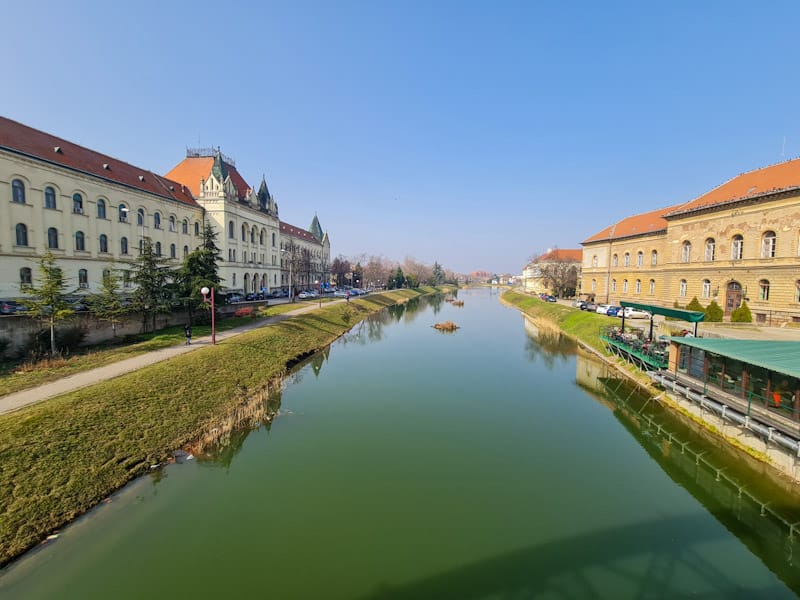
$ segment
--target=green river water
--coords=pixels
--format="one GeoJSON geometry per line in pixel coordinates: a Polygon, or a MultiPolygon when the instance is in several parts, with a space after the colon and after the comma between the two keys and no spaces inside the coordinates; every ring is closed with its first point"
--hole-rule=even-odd
{"type": "Polygon", "coordinates": [[[800,571],[792,555],[798,548],[786,525],[800,520],[796,497],[738,457],[694,431],[616,377],[557,333],[540,329],[500,302],[497,290],[459,290],[460,308],[434,297],[395,307],[360,325],[326,351],[301,366],[270,401],[280,410],[271,425],[257,424],[235,432],[224,443],[137,480],[45,544],[0,572],[0,598],[274,598],[278,599],[733,598],[793,598],[800,589],[800,571]],[[449,319],[461,326],[454,334],[439,333],[430,326],[449,319]]]}

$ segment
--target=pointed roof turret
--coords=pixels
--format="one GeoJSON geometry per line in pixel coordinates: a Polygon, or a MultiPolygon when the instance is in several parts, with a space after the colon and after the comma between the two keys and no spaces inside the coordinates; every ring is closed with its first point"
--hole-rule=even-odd
{"type": "Polygon", "coordinates": [[[257,195],[259,200],[259,205],[263,208],[267,208],[270,197],[271,197],[264,177],[262,174],[262,181],[259,188],[257,195]]]}
{"type": "Polygon", "coordinates": [[[324,234],[318,219],[316,213],[310,226],[309,231],[317,240],[322,241],[324,234]]]}
{"type": "Polygon", "coordinates": [[[227,168],[221,154],[219,147],[214,157],[214,161],[211,172],[217,180],[221,183],[227,179],[228,175],[227,168]]]}

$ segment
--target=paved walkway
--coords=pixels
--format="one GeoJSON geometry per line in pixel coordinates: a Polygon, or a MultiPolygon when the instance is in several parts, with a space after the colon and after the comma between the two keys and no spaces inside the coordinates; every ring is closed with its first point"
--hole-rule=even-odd
{"type": "MultiPolygon", "coordinates": [[[[150,352],[104,366],[65,377],[55,381],[0,397],[0,414],[12,412],[32,404],[113,378],[161,361],[211,345],[211,335],[195,339],[191,345],[181,344],[150,352]]],[[[317,309],[319,305],[315,302],[285,313],[264,319],[255,320],[251,323],[217,334],[216,339],[217,343],[250,330],[270,325],[293,316],[317,309]]]]}

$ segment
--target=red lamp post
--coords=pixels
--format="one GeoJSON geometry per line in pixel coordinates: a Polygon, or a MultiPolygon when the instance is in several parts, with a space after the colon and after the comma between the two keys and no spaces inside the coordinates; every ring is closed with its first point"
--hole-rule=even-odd
{"type": "Polygon", "coordinates": [[[216,342],[215,335],[215,305],[214,288],[203,287],[200,291],[203,297],[203,302],[210,304],[211,310],[211,340],[213,346],[216,342]]]}

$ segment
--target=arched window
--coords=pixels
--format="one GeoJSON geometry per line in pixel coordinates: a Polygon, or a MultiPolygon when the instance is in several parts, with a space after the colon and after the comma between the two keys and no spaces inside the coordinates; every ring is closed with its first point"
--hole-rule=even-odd
{"type": "Polygon", "coordinates": [[[637,263],[636,263],[639,267],[643,266],[643,257],[644,255],[642,251],[639,251],[637,254],[637,263]]]}
{"type": "Polygon", "coordinates": [[[128,253],[128,241],[127,237],[122,237],[120,241],[120,254],[125,255],[129,254],[128,253]]]}
{"type": "Polygon", "coordinates": [[[795,300],[793,300],[797,303],[800,303],[800,280],[795,281],[795,300]]]}
{"type": "Polygon", "coordinates": [[[680,280],[679,291],[679,296],[682,297],[686,297],[687,293],[687,282],[684,278],[680,280]]]}
{"type": "Polygon", "coordinates": [[[184,219],[182,222],[182,234],[187,234],[188,236],[189,230],[188,220],[184,219]]]}
{"type": "Polygon", "coordinates": [[[97,199],[97,218],[102,219],[106,219],[106,202],[102,199],[97,199]]]}
{"type": "Polygon", "coordinates": [[[55,209],[57,208],[55,188],[49,186],[45,188],[44,193],[45,208],[50,209],[55,209]]]}
{"type": "Polygon", "coordinates": [[[682,245],[681,258],[681,262],[686,263],[690,262],[691,256],[691,242],[685,240],[682,245]]]}
{"type": "Polygon", "coordinates": [[[128,222],[128,207],[124,204],[121,203],[118,208],[118,212],[119,222],[126,223],[128,222]]]}
{"type": "Polygon", "coordinates": [[[145,222],[145,212],[143,208],[139,208],[138,210],[137,208],[137,225],[140,226],[144,226],[145,222]]]}
{"type": "Polygon", "coordinates": [[[188,256],[189,252],[189,248],[188,245],[184,245],[183,248],[183,256],[184,258],[188,256]]]}
{"type": "Polygon", "coordinates": [[[56,228],[50,227],[52,228],[48,228],[47,234],[48,244],[48,248],[53,249],[58,249],[58,232],[56,228]]]}
{"type": "Polygon", "coordinates": [[[245,224],[242,224],[241,229],[241,240],[243,241],[247,241],[247,228],[245,224]]]}
{"type": "Polygon", "coordinates": [[[232,286],[236,286],[236,273],[233,273],[232,276],[232,286]]]}
{"type": "Polygon", "coordinates": [[[177,232],[177,224],[176,217],[170,214],[169,219],[169,231],[172,232],[177,232]]]}
{"type": "Polygon", "coordinates": [[[107,235],[103,234],[102,233],[99,237],[99,251],[102,253],[107,253],[108,251],[108,240],[107,235]]]}
{"type": "Polygon", "coordinates": [[[276,235],[274,231],[272,234],[272,246],[275,247],[276,245],[276,235]]]}
{"type": "Polygon", "coordinates": [[[714,238],[707,238],[705,241],[705,261],[715,261],[715,242],[714,238]]]}
{"type": "Polygon", "coordinates": [[[635,282],[635,294],[640,294],[641,292],[641,280],[639,279],[638,278],[635,282]]]}
{"type": "Polygon", "coordinates": [[[200,234],[200,224],[199,222],[195,222],[194,225],[194,234],[195,236],[199,236],[200,234]]]}
{"type": "Polygon", "coordinates": [[[74,193],[72,198],[73,202],[73,213],[78,214],[83,214],[84,211],[82,194],[78,193],[74,193]]]}
{"type": "Polygon", "coordinates": [[[229,239],[234,239],[235,237],[235,226],[233,221],[229,221],[228,226],[228,235],[229,239]]]}
{"type": "Polygon", "coordinates": [[[763,234],[762,240],[762,247],[761,258],[774,258],[776,249],[776,235],[774,231],[768,231],[763,234]]]}
{"type": "Polygon", "coordinates": [[[25,187],[23,181],[19,179],[13,179],[12,182],[12,202],[25,204],[25,187]]]}
{"type": "Polygon", "coordinates": [[[611,290],[612,292],[616,292],[617,290],[617,283],[616,279],[612,279],[611,282],[611,290]]]}
{"type": "Polygon", "coordinates": [[[759,300],[764,301],[768,301],[769,299],[770,284],[768,280],[763,279],[759,281],[759,300]]]}
{"type": "Polygon", "coordinates": [[[82,288],[88,288],[88,273],[86,269],[79,269],[78,273],[79,287],[82,288]]]}
{"type": "Polygon", "coordinates": [[[705,298],[709,298],[711,295],[711,284],[710,280],[706,279],[704,279],[702,285],[702,297],[705,298]]]}
{"type": "Polygon", "coordinates": [[[617,254],[613,254],[612,259],[612,265],[613,267],[617,267],[619,262],[617,254]]]}
{"type": "Polygon", "coordinates": [[[24,286],[28,286],[32,285],[32,272],[31,268],[27,267],[22,267],[19,272],[20,278],[20,285],[24,286]]]}
{"type": "Polygon", "coordinates": [[[80,251],[85,251],[85,234],[81,231],[76,231],[75,236],[75,250],[80,251]]]}
{"type": "Polygon", "coordinates": [[[596,288],[597,284],[596,279],[592,279],[591,282],[591,290],[592,292],[596,291],[596,288]]]}
{"type": "Polygon", "coordinates": [[[251,230],[250,235],[250,242],[253,244],[255,244],[256,237],[257,231],[255,227],[254,226],[251,230]]]}
{"type": "Polygon", "coordinates": [[[176,258],[176,245],[174,244],[170,244],[170,258],[176,258]]]}
{"type": "Polygon", "coordinates": [[[103,269],[102,272],[102,281],[105,283],[111,276],[111,270],[109,269],[103,269]]]}
{"type": "Polygon", "coordinates": [[[153,216],[154,224],[154,228],[157,229],[161,229],[161,216],[159,212],[155,212],[153,216]]]}
{"type": "Polygon", "coordinates": [[[155,247],[155,253],[157,257],[160,257],[162,255],[162,251],[161,242],[156,242],[155,247]]]}
{"type": "Polygon", "coordinates": [[[630,266],[630,253],[627,252],[624,254],[623,263],[625,267],[630,266]]]}
{"type": "Polygon", "coordinates": [[[266,230],[262,229],[259,235],[259,244],[263,246],[265,242],[265,231],[266,230]]]}
{"type": "Polygon", "coordinates": [[[623,293],[627,293],[628,291],[628,281],[629,280],[625,279],[623,281],[623,293]]]}
{"type": "Polygon", "coordinates": [[[656,266],[658,261],[658,254],[656,250],[652,250],[651,255],[651,266],[656,266]]]}
{"type": "Polygon", "coordinates": [[[28,246],[28,233],[27,226],[21,222],[16,225],[16,246],[28,246]]]}
{"type": "Polygon", "coordinates": [[[649,282],[649,294],[652,295],[650,296],[655,295],[655,280],[653,279],[652,278],[649,282]]]}
{"type": "Polygon", "coordinates": [[[743,255],[743,235],[736,235],[732,237],[731,252],[731,260],[741,260],[743,255]]]}

